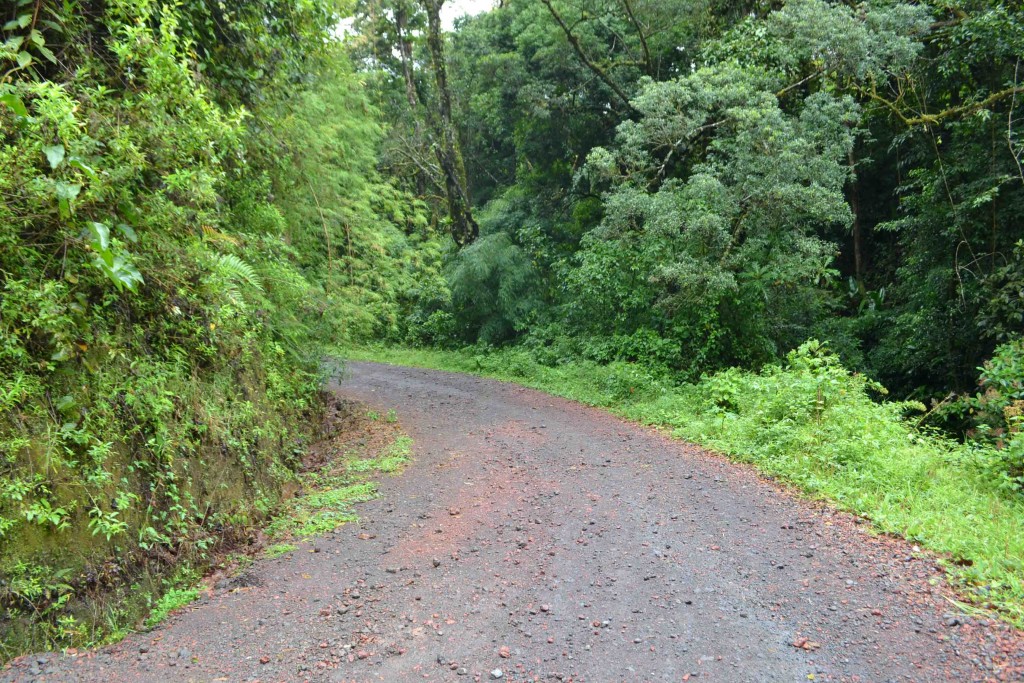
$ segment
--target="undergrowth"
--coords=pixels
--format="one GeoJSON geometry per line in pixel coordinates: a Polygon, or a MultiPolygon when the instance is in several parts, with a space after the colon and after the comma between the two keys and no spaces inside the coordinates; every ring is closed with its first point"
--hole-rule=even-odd
{"type": "Polygon", "coordinates": [[[299,548],[293,544],[287,543],[278,543],[280,544],[275,544],[267,548],[265,552],[267,556],[272,558],[277,557],[296,551],[299,548]]]}
{"type": "Polygon", "coordinates": [[[823,344],[809,342],[789,354],[784,363],[755,372],[733,369],[708,376],[693,384],[680,384],[633,364],[574,361],[553,367],[539,363],[524,349],[447,351],[375,347],[344,349],[341,354],[351,360],[371,360],[477,374],[510,381],[597,406],[642,423],[668,428],[674,436],[704,445],[737,460],[755,464],[762,472],[799,487],[810,496],[871,519],[875,530],[905,537],[942,555],[949,578],[968,602],[994,611],[1020,627],[1024,621],[1024,496],[990,476],[989,462],[1000,457],[993,445],[960,442],[918,426],[922,404],[879,401],[885,388],[845,369],[823,344]]]}
{"type": "Polygon", "coordinates": [[[441,245],[424,203],[377,174],[382,127],[336,29],[347,5],[325,0],[291,3],[18,2],[0,8],[0,396],[0,661],[37,650],[94,646],[138,624],[179,566],[207,567],[212,557],[251,543],[250,534],[293,486],[300,458],[320,421],[322,340],[372,338],[396,333],[416,290],[438,280],[441,245]],[[214,34],[210,11],[230,16],[230,39],[214,34]]]}
{"type": "Polygon", "coordinates": [[[146,628],[152,628],[162,622],[173,612],[189,604],[198,598],[200,590],[196,587],[180,587],[170,589],[159,599],[145,622],[146,628]]]}
{"type": "MultiPolygon", "coordinates": [[[[281,510],[267,527],[267,535],[277,543],[266,551],[271,557],[292,551],[295,546],[285,542],[320,535],[334,530],[341,525],[358,519],[353,509],[354,505],[374,499],[378,496],[377,484],[371,478],[376,475],[398,473],[410,459],[412,440],[404,434],[398,434],[392,441],[375,453],[365,453],[365,449],[357,448],[340,453],[340,458],[317,470],[300,474],[299,478],[304,493],[284,503],[281,510]]],[[[370,415],[370,419],[376,421],[380,416],[370,415]]]]}
{"type": "Polygon", "coordinates": [[[306,483],[317,488],[307,495],[288,501],[286,512],[273,521],[268,528],[269,535],[273,538],[303,538],[328,532],[347,522],[355,521],[357,517],[351,508],[353,504],[373,499],[377,495],[376,486],[371,482],[350,483],[347,477],[330,477],[314,482],[310,480],[306,483]]]}

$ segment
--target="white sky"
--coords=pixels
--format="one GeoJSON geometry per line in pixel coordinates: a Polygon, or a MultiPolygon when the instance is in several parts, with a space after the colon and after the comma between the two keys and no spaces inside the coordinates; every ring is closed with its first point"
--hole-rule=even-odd
{"type": "MultiPolygon", "coordinates": [[[[497,0],[446,0],[442,6],[441,17],[442,25],[445,30],[452,30],[455,20],[465,15],[474,15],[492,8],[497,4],[497,0]]],[[[353,20],[352,18],[344,18],[335,29],[335,37],[341,38],[350,33],[353,20]]]]}
{"type": "Polygon", "coordinates": [[[474,15],[492,8],[496,4],[494,0],[447,0],[442,7],[441,16],[443,26],[447,29],[451,30],[455,19],[467,14],[474,15]]]}

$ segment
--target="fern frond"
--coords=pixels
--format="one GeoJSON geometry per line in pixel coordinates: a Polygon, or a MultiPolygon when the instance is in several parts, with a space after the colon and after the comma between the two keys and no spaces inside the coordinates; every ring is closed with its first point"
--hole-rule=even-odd
{"type": "Polygon", "coordinates": [[[241,242],[236,238],[226,233],[220,231],[208,225],[203,225],[202,228],[203,237],[211,241],[218,241],[227,243],[238,246],[241,242]]]}
{"type": "Polygon", "coordinates": [[[247,263],[234,254],[222,254],[217,258],[216,265],[217,269],[222,276],[237,282],[245,282],[260,291],[264,291],[259,277],[254,269],[247,263]]]}

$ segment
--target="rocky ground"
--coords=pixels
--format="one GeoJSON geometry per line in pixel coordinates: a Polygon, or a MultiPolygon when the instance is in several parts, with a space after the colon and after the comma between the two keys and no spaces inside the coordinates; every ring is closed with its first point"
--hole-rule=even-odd
{"type": "Polygon", "coordinates": [[[381,498],[358,508],[362,519],[279,558],[261,560],[152,632],[136,634],[104,650],[67,656],[47,654],[21,658],[0,673],[1,681],[729,681],[1024,681],[1024,638],[1000,622],[966,616],[958,611],[935,558],[900,540],[872,535],[868,523],[799,498],[743,466],[595,410],[520,387],[462,375],[352,362],[347,379],[334,388],[344,397],[396,412],[404,429],[414,440],[414,461],[401,476],[384,479],[381,498]]]}

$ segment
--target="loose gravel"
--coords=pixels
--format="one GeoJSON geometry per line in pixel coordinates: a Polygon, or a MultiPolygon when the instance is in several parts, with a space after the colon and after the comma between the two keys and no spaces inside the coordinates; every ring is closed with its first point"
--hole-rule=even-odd
{"type": "Polygon", "coordinates": [[[1,681],[727,681],[1024,681],[1024,638],[1005,624],[959,612],[936,558],[899,539],[873,535],[863,520],[802,499],[751,469],[596,410],[514,385],[464,375],[352,362],[346,379],[333,389],[344,397],[396,412],[414,443],[414,461],[402,474],[382,481],[381,498],[359,507],[360,521],[249,569],[243,582],[227,582],[152,632],[135,634],[108,648],[72,656],[46,654],[18,659],[0,674],[1,681]]]}

